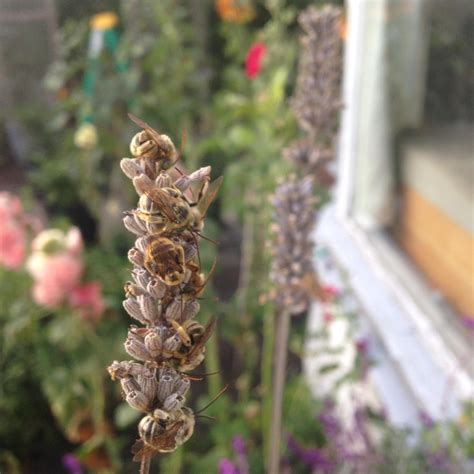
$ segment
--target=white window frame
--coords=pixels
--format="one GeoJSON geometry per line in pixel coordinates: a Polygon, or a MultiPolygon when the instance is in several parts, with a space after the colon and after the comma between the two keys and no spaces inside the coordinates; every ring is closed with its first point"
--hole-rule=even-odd
{"type": "MultiPolygon", "coordinates": [[[[466,356],[461,359],[440,333],[439,328],[427,314],[432,296],[427,287],[398,250],[382,232],[367,232],[358,225],[351,215],[354,195],[355,171],[358,145],[357,124],[360,108],[359,82],[363,76],[361,69],[362,37],[364,30],[364,18],[358,5],[361,0],[348,0],[346,4],[348,28],[350,33],[345,49],[343,95],[343,109],[337,169],[338,183],[333,202],[320,216],[316,233],[316,242],[327,247],[341,267],[348,274],[351,287],[362,306],[372,335],[379,343],[376,364],[369,374],[380,400],[387,409],[389,417],[395,424],[416,426],[418,422],[413,415],[422,409],[435,419],[451,418],[458,415],[462,402],[473,397],[474,389],[474,379],[467,365],[474,362],[474,349],[465,346],[466,356]]],[[[319,318],[316,305],[310,317],[319,318]]]]}

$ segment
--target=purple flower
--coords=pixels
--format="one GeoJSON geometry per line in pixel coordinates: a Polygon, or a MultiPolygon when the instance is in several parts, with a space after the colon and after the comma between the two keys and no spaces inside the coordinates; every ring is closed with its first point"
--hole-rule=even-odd
{"type": "Polygon", "coordinates": [[[236,459],[236,463],[238,467],[238,472],[241,474],[247,474],[249,471],[249,465],[247,456],[247,452],[245,444],[245,440],[239,435],[233,437],[232,441],[232,445],[236,459]]]}
{"type": "Polygon", "coordinates": [[[219,462],[219,474],[240,474],[239,471],[235,465],[230,460],[226,458],[222,458],[219,462]]]}
{"type": "Polygon", "coordinates": [[[419,419],[423,427],[428,430],[433,428],[434,426],[434,421],[430,415],[425,411],[424,410],[420,410],[418,414],[419,419]]]}
{"type": "Polygon", "coordinates": [[[297,441],[289,434],[287,443],[289,451],[293,454],[302,462],[307,466],[313,470],[316,469],[320,469],[324,472],[330,472],[332,465],[328,458],[324,455],[320,449],[314,448],[310,448],[306,449],[299,445],[297,441]]]}
{"type": "Polygon", "coordinates": [[[452,472],[450,469],[451,464],[449,458],[449,456],[446,449],[442,448],[438,451],[432,452],[427,455],[427,461],[428,465],[431,469],[440,471],[441,472],[452,472]]]}
{"type": "Polygon", "coordinates": [[[69,454],[65,454],[62,458],[62,463],[65,469],[71,474],[82,474],[82,469],[79,460],[71,453],[67,453],[69,454]]]}
{"type": "Polygon", "coordinates": [[[341,427],[338,419],[334,414],[334,404],[331,400],[327,400],[324,405],[323,411],[319,414],[318,418],[323,426],[324,432],[327,438],[333,440],[339,436],[341,432],[341,427]]]}
{"type": "Polygon", "coordinates": [[[234,452],[237,456],[246,456],[246,450],[245,443],[244,439],[240,436],[239,437],[238,435],[233,437],[232,441],[232,445],[234,452]]]}

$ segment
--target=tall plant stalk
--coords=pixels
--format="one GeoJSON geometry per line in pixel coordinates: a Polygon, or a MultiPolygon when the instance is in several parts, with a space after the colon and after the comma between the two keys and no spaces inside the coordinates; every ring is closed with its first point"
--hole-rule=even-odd
{"type": "Polygon", "coordinates": [[[283,310],[276,318],[277,322],[274,348],[273,355],[273,365],[274,369],[273,376],[272,403],[270,441],[269,456],[269,474],[278,473],[280,469],[280,451],[282,428],[282,410],[283,404],[284,384],[286,376],[287,350],[289,335],[291,313],[283,310]]]}
{"type": "Polygon", "coordinates": [[[112,379],[119,379],[127,404],[144,414],[138,425],[139,438],[133,446],[134,461],[140,461],[140,474],[148,474],[153,455],[173,452],[190,438],[194,431],[195,417],[192,409],[183,404],[192,379],[186,374],[199,366],[205,358],[205,344],[214,332],[215,320],[211,318],[205,327],[194,319],[200,308],[198,300],[207,281],[201,272],[198,239],[203,228],[206,211],[217,193],[221,179],[209,183],[210,167],[201,168],[188,176],[181,172],[173,173],[173,168],[179,156],[169,137],[158,133],[142,121],[130,116],[143,130],[133,137],[130,148],[134,158],[123,158],[120,164],[122,171],[131,179],[139,197],[137,208],[127,212],[124,221],[125,228],[137,236],[134,246],[127,255],[133,267],[132,280],[125,284],[124,309],[142,326],[131,325],[124,345],[126,352],[137,361],[114,361],[108,369],[112,379]],[[199,186],[199,198],[194,198],[192,188],[196,182],[199,186]]]}
{"type": "Polygon", "coordinates": [[[271,278],[275,286],[273,297],[277,316],[273,366],[272,415],[268,461],[269,474],[280,473],[280,458],[284,385],[291,315],[307,311],[312,297],[323,297],[312,262],[314,244],[310,237],[316,218],[313,186],[318,180],[325,163],[332,158],[340,106],[341,44],[341,13],[339,9],[329,6],[319,9],[311,5],[300,14],[299,21],[303,31],[300,41],[302,46],[296,87],[292,105],[299,126],[305,137],[292,143],[284,152],[284,156],[296,166],[297,175],[292,175],[277,187],[273,201],[274,213],[274,239],[271,278]]]}

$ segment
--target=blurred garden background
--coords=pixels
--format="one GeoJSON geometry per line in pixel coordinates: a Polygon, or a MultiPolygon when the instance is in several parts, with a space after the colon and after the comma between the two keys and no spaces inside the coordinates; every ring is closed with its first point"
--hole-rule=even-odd
{"type": "Polygon", "coordinates": [[[134,237],[122,226],[123,212],[136,206],[137,194],[118,166],[138,128],[126,115],[132,113],[171,138],[180,150],[180,168],[186,172],[210,165],[212,179],[224,175],[224,183],[206,218],[205,235],[219,244],[202,240],[200,257],[205,274],[217,267],[200,301],[203,325],[213,314],[219,320],[186,404],[198,411],[228,384],[228,389],[198,419],[193,437],[176,452],[155,457],[150,472],[244,474],[269,472],[274,375],[273,354],[287,352],[285,367],[279,473],[474,473],[474,257],[473,52],[474,6],[470,0],[87,0],[0,0],[0,473],[138,473],[129,450],[137,436],[138,413],[130,408],[105,369],[115,360],[129,359],[122,345],[132,321],[121,304],[132,264],[126,259],[134,237]],[[288,341],[278,346],[279,274],[287,276],[277,234],[283,232],[275,189],[294,174],[313,182],[309,226],[298,230],[317,244],[302,257],[312,261],[318,280],[285,287],[294,298],[288,341]],[[337,22],[316,22],[324,5],[331,5],[337,22]],[[314,296],[310,306],[303,304],[302,292],[314,296]]]}

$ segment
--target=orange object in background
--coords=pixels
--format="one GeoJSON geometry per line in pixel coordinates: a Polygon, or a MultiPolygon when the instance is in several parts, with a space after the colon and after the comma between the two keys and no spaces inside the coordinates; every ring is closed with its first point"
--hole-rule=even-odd
{"type": "Polygon", "coordinates": [[[436,206],[427,200],[410,186],[405,186],[403,190],[403,209],[401,215],[401,223],[398,236],[400,243],[403,248],[431,282],[435,285],[462,316],[474,319],[474,237],[455,222],[436,206]]]}
{"type": "Polygon", "coordinates": [[[255,11],[252,5],[249,1],[235,0],[215,0],[215,8],[218,14],[221,19],[228,22],[239,23],[245,23],[252,20],[255,16],[255,11]]]}

